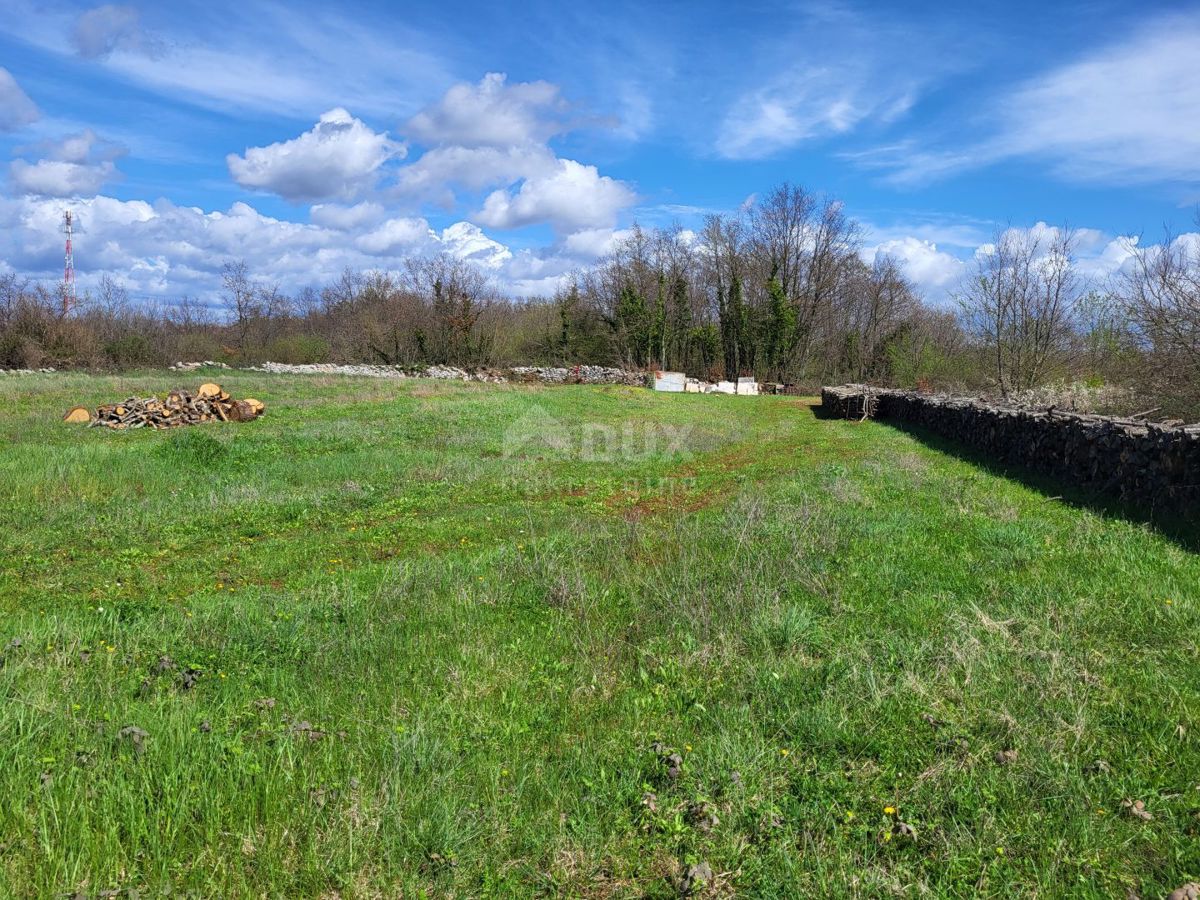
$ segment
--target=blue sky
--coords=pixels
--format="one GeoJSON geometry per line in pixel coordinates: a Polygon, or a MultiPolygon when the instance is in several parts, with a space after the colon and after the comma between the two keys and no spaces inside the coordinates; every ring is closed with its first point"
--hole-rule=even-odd
{"type": "Polygon", "coordinates": [[[998,228],[1064,224],[1078,229],[1085,270],[1100,279],[1129,257],[1123,236],[1192,230],[1200,192],[1200,9],[1195,4],[985,3],[955,11],[946,4],[526,3],[519,10],[484,3],[143,3],[100,5],[0,0],[0,269],[53,280],[61,268],[60,211],[70,205],[81,221],[75,259],[84,288],[108,273],[136,297],[215,296],[223,261],[242,256],[258,276],[291,290],[329,280],[345,267],[397,269],[406,256],[442,250],[473,259],[514,294],[550,293],[569,272],[589,264],[634,222],[696,228],[707,211],[730,211],[785,179],[837,196],[866,227],[863,254],[892,253],[934,302],[945,302],[973,254],[998,228]]]}

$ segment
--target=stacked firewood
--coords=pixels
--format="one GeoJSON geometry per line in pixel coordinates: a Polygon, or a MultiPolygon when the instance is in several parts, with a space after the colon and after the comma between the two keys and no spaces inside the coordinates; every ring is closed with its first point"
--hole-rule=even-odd
{"type": "Polygon", "coordinates": [[[172,390],[162,399],[154,396],[142,398],[132,397],[120,402],[101,406],[93,413],[87,407],[77,406],[65,413],[64,421],[75,423],[88,423],[90,427],[100,426],[115,429],[150,428],[160,429],[218,421],[229,422],[243,422],[252,420],[264,412],[264,404],[253,398],[235,399],[217,383],[205,383],[194,393],[182,389],[172,390]]]}

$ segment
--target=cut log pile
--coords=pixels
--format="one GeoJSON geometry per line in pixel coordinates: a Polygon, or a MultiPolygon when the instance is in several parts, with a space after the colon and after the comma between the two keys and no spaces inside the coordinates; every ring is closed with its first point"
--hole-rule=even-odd
{"type": "Polygon", "coordinates": [[[1193,518],[1200,507],[1200,424],[1188,426],[1177,422],[1152,423],[1136,418],[1125,419],[1061,411],[1055,408],[1037,409],[1001,405],[974,398],[950,397],[853,385],[822,389],[822,408],[829,416],[858,419],[868,416],[920,426],[942,437],[973,447],[998,462],[1018,464],[1075,484],[1112,495],[1143,508],[1174,511],[1193,518]]]}
{"type": "Polygon", "coordinates": [[[252,398],[235,399],[217,383],[205,383],[194,393],[180,389],[172,390],[162,399],[153,396],[144,398],[132,397],[120,402],[101,406],[93,413],[86,407],[75,406],[64,415],[64,421],[118,429],[149,428],[160,429],[218,421],[233,422],[246,422],[258,417],[265,409],[264,403],[252,398]]]}

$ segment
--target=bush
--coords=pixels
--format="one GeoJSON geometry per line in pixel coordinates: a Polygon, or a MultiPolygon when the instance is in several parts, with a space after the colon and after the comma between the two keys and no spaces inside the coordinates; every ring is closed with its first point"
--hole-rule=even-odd
{"type": "Polygon", "coordinates": [[[269,361],[298,364],[327,362],[330,356],[330,347],[327,341],[322,338],[311,335],[293,335],[276,339],[267,344],[265,350],[265,358],[269,361]]]}
{"type": "Polygon", "coordinates": [[[159,365],[164,362],[162,355],[144,334],[131,333],[122,336],[105,344],[103,349],[107,361],[118,368],[159,365]]]}

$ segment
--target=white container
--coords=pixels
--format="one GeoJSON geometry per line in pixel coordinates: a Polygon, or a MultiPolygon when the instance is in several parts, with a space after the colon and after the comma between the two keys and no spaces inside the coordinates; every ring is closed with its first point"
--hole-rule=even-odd
{"type": "Polygon", "coordinates": [[[655,378],[655,383],[654,388],[657,391],[672,392],[685,392],[686,377],[685,373],[679,372],[657,372],[655,378]]]}
{"type": "Polygon", "coordinates": [[[714,393],[730,394],[731,395],[737,393],[737,387],[735,383],[731,381],[719,381],[713,388],[714,393]]]}

